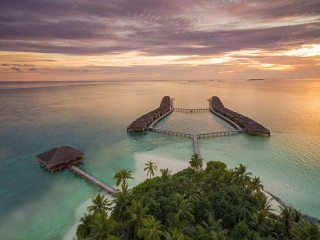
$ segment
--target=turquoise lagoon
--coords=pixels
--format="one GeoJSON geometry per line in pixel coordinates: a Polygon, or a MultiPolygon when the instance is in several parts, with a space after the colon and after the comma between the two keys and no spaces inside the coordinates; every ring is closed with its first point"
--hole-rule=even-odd
{"type": "MultiPolygon", "coordinates": [[[[85,152],[85,161],[80,167],[104,182],[113,185],[115,181],[111,178],[118,169],[127,168],[136,171],[135,154],[144,152],[159,157],[187,162],[193,152],[191,139],[150,132],[129,136],[126,131],[126,126],[139,116],[157,107],[163,95],[168,95],[175,98],[174,106],[184,108],[206,108],[208,104],[207,99],[214,95],[218,95],[226,106],[252,118],[264,125],[271,131],[271,138],[249,136],[245,134],[226,137],[200,139],[200,151],[205,161],[214,160],[224,161],[231,169],[241,163],[247,166],[249,171],[262,178],[265,188],[281,198],[285,202],[307,214],[320,219],[320,80],[312,80],[268,79],[263,81],[247,81],[243,80],[225,81],[211,81],[108,82],[30,82],[0,83],[0,230],[2,239],[62,239],[79,218],[76,213],[80,206],[100,190],[92,184],[83,180],[66,169],[52,174],[42,169],[35,158],[37,154],[59,145],[69,145],[85,152]]],[[[157,125],[159,127],[193,133],[199,133],[231,129],[229,125],[209,113],[181,113],[175,112],[157,125]]]]}

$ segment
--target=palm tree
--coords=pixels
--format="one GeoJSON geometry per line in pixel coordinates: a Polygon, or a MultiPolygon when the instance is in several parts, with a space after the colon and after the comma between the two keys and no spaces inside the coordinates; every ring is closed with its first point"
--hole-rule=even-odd
{"type": "Polygon", "coordinates": [[[319,227],[315,224],[311,222],[305,222],[301,223],[295,223],[293,227],[293,228],[290,229],[290,233],[293,239],[296,240],[316,240],[320,239],[320,232],[319,227]]]}
{"type": "Polygon", "coordinates": [[[81,216],[80,222],[81,222],[78,226],[76,232],[76,236],[77,234],[78,239],[84,239],[90,235],[91,231],[91,226],[93,222],[93,218],[92,215],[88,215],[86,212],[82,218],[81,216]]]}
{"type": "Polygon", "coordinates": [[[127,223],[127,227],[128,225],[129,229],[132,229],[133,235],[133,239],[136,239],[136,236],[135,238],[138,229],[139,229],[142,224],[142,219],[144,219],[147,215],[147,211],[149,210],[148,206],[144,206],[143,201],[143,199],[139,199],[141,200],[139,201],[135,199],[132,202],[131,206],[129,207],[127,211],[130,217],[130,218],[127,223]]]}
{"type": "Polygon", "coordinates": [[[108,239],[109,240],[120,240],[123,238],[115,236],[110,236],[109,234],[108,239]]]}
{"type": "Polygon", "coordinates": [[[104,196],[99,193],[97,195],[92,198],[93,205],[89,206],[87,209],[88,209],[90,213],[98,213],[100,214],[110,210],[111,208],[110,209],[111,204],[109,200],[104,198],[106,197],[104,196]]]}
{"type": "Polygon", "coordinates": [[[184,236],[183,233],[179,232],[180,231],[176,228],[173,229],[169,232],[171,233],[167,232],[165,234],[165,240],[184,240],[184,236]]]}
{"type": "Polygon", "coordinates": [[[292,208],[290,208],[284,207],[286,208],[280,207],[281,209],[281,213],[279,217],[279,223],[281,227],[282,233],[282,235],[286,237],[290,237],[290,229],[293,227],[294,223],[299,223],[302,219],[300,212],[292,208]]]}
{"type": "Polygon", "coordinates": [[[263,185],[260,179],[260,177],[256,177],[256,176],[250,181],[252,181],[252,185],[255,190],[258,190],[263,189],[264,186],[263,185]]]}
{"type": "Polygon", "coordinates": [[[111,236],[109,234],[108,240],[121,240],[121,237],[111,236]]]}
{"type": "Polygon", "coordinates": [[[145,166],[144,171],[147,171],[147,176],[150,175],[150,180],[152,175],[153,176],[154,176],[156,171],[157,171],[157,167],[158,168],[155,163],[149,160],[145,165],[146,167],[145,166]]]}
{"type": "Polygon", "coordinates": [[[175,214],[180,219],[185,219],[193,221],[194,219],[193,213],[194,209],[194,205],[184,198],[184,196],[180,194],[174,194],[172,202],[170,203],[172,207],[172,209],[175,214]]]}
{"type": "Polygon", "coordinates": [[[133,171],[131,171],[127,169],[122,169],[115,173],[115,174],[113,178],[116,179],[117,179],[116,186],[118,186],[122,183],[126,183],[128,179],[133,179],[133,176],[132,178],[131,173],[133,171]]]}
{"type": "Polygon", "coordinates": [[[263,234],[267,234],[270,232],[270,228],[268,224],[268,221],[267,214],[265,211],[261,210],[262,211],[257,212],[252,215],[251,214],[251,219],[252,219],[249,223],[255,231],[257,231],[263,234]]]}
{"type": "Polygon", "coordinates": [[[240,185],[244,185],[247,182],[251,180],[250,175],[252,175],[252,173],[250,172],[246,172],[247,168],[247,167],[241,164],[240,163],[238,168],[237,166],[233,172],[234,176],[236,180],[236,183],[240,185]]]}
{"type": "Polygon", "coordinates": [[[144,239],[145,240],[160,240],[160,237],[164,235],[164,234],[161,230],[161,225],[160,221],[157,220],[153,217],[155,216],[148,216],[148,217],[142,220],[142,226],[138,231],[138,235],[139,237],[144,239]]]}
{"type": "Polygon", "coordinates": [[[203,159],[196,153],[194,154],[193,154],[189,162],[191,168],[192,168],[198,171],[201,169],[202,169],[203,163],[203,159]]]}
{"type": "Polygon", "coordinates": [[[91,235],[93,238],[94,239],[109,239],[110,235],[115,234],[117,231],[117,226],[116,222],[112,219],[109,219],[106,213],[104,212],[100,214],[99,213],[95,215],[94,223],[92,225],[92,230],[91,235]]]}
{"type": "Polygon", "coordinates": [[[210,214],[208,217],[207,223],[206,221],[202,221],[202,226],[209,235],[212,232],[219,232],[221,231],[221,227],[222,221],[221,219],[217,220],[216,221],[213,214],[210,214]]]}
{"type": "Polygon", "coordinates": [[[177,229],[182,232],[183,232],[189,228],[189,224],[187,220],[183,219],[181,220],[177,214],[174,215],[167,219],[169,227],[169,230],[171,230],[171,232],[176,229],[177,229]]]}
{"type": "Polygon", "coordinates": [[[167,167],[166,169],[160,169],[160,171],[162,175],[163,176],[161,176],[163,180],[169,180],[171,177],[171,169],[170,171],[167,167]]]}
{"type": "Polygon", "coordinates": [[[122,219],[123,216],[127,209],[130,202],[130,198],[131,192],[132,191],[128,190],[128,184],[126,183],[124,183],[121,185],[122,191],[117,192],[114,196],[113,203],[114,203],[114,207],[112,211],[112,215],[117,219],[122,219]]]}
{"type": "Polygon", "coordinates": [[[210,239],[213,240],[228,240],[229,238],[228,239],[227,235],[225,231],[217,232],[212,232],[214,231],[210,232],[210,239]]]}

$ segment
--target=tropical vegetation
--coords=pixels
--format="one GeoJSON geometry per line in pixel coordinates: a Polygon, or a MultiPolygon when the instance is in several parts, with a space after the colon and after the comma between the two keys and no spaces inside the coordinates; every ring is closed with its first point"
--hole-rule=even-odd
{"type": "Polygon", "coordinates": [[[204,170],[202,160],[198,155],[193,155],[190,160],[190,167],[172,175],[170,169],[160,169],[161,176],[155,177],[157,167],[154,162],[148,161],[144,170],[147,172],[148,179],[129,190],[127,180],[132,178],[130,170],[121,170],[115,174],[117,186],[121,185],[118,193],[114,195],[111,209],[111,202],[101,194],[97,194],[92,200],[93,205],[88,207],[88,211],[81,219],[77,229],[77,239],[140,240],[271,240],[277,239],[288,240],[320,240],[319,224],[307,221],[303,215],[295,209],[288,207],[282,207],[279,215],[274,213],[268,200],[263,191],[263,186],[259,177],[252,177],[251,173],[247,171],[247,167],[241,164],[234,169],[228,169],[224,163],[216,161],[208,161],[204,170]]]}

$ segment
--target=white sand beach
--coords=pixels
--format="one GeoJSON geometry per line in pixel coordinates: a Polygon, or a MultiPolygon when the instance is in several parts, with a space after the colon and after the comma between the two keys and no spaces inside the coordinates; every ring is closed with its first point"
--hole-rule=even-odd
{"type": "MultiPolygon", "coordinates": [[[[144,169],[146,162],[150,160],[156,164],[158,168],[156,172],[156,176],[161,176],[160,169],[163,169],[167,168],[171,170],[171,174],[174,174],[181,170],[186,168],[189,166],[189,162],[161,157],[153,154],[147,153],[134,153],[135,165],[135,170],[132,175],[134,179],[129,181],[129,187],[131,188],[137,185],[148,178],[144,169]]],[[[81,204],[75,213],[75,218],[77,222],[73,225],[63,238],[63,240],[69,240],[76,239],[76,230],[79,223],[80,219],[86,211],[87,207],[92,204],[91,198],[81,204]]],[[[277,201],[273,199],[271,195],[264,191],[262,192],[267,196],[268,200],[271,199],[270,203],[275,214],[280,214],[280,205],[277,201]]],[[[112,199],[112,196],[103,192],[107,198],[112,199]]],[[[204,168],[206,167],[206,163],[204,161],[204,168]]]]}

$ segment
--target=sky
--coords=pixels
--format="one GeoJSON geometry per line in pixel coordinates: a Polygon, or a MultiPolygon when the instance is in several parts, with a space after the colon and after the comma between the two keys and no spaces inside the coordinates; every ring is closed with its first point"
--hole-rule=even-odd
{"type": "Polygon", "coordinates": [[[180,0],[29,0],[1,0],[0,7],[0,81],[52,81],[97,80],[201,80],[267,78],[311,78],[320,79],[320,0],[314,0],[180,0]]]}

